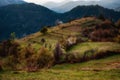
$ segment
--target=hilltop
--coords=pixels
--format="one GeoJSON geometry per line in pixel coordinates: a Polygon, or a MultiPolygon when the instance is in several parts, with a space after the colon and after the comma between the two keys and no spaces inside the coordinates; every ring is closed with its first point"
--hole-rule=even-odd
{"type": "MultiPolygon", "coordinates": [[[[93,32],[94,33],[102,29],[103,29],[103,34],[104,36],[107,35],[105,32],[104,34],[104,30],[108,30],[109,33],[108,33],[108,37],[110,32],[111,33],[113,34],[113,37],[111,36],[110,35],[111,39],[119,34],[119,31],[117,27],[115,27],[115,26],[111,21],[106,19],[105,21],[102,20],[95,17],[85,17],[87,18],[82,18],[71,21],[67,23],[59,24],[61,25],[54,26],[50,28],[48,28],[48,33],[45,35],[43,35],[39,32],[33,34],[25,37],[20,40],[23,41],[30,41],[30,40],[34,41],[35,39],[39,39],[40,36],[40,38],[45,37],[51,39],[57,40],[57,41],[64,37],[71,36],[69,35],[74,36],[81,37],[85,37],[89,39],[91,39],[93,38],[90,38],[90,34],[91,36],[93,32]],[[49,37],[50,36],[52,37],[49,37]]],[[[40,40],[35,40],[38,41],[40,40]]],[[[100,35],[102,35],[101,33],[100,35]]],[[[107,38],[106,36],[105,38],[107,38]]]]}
{"type": "Polygon", "coordinates": [[[118,7],[119,7],[120,3],[119,0],[114,0],[108,1],[100,0],[94,1],[96,0],[90,1],[85,1],[81,0],[83,1],[75,0],[76,1],[70,0],[72,1],[68,0],[70,1],[65,1],[62,3],[57,3],[55,8],[55,5],[52,9],[51,6],[52,5],[46,6],[49,8],[57,12],[59,12],[63,13],[69,11],[75,7],[79,6],[83,6],[83,5],[87,6],[92,5],[99,5],[109,9],[114,9],[118,7]],[[63,3],[64,3],[64,4],[63,5],[63,3]],[[58,4],[60,5],[57,5],[58,4]]]}

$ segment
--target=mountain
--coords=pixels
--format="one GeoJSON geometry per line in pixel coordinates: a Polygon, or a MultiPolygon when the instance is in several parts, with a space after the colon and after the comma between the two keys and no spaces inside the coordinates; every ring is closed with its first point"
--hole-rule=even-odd
{"type": "Polygon", "coordinates": [[[26,3],[22,0],[0,0],[0,6],[4,6],[12,4],[17,4],[26,3]]]}
{"type": "Polygon", "coordinates": [[[74,8],[75,7],[79,6],[79,5],[83,6],[81,5],[94,5],[92,4],[96,2],[94,1],[89,2],[87,1],[70,1],[60,6],[56,7],[51,10],[53,10],[57,12],[63,13],[68,11],[74,8]]]}
{"type": "Polygon", "coordinates": [[[114,11],[119,11],[120,13],[120,7],[118,7],[114,9],[116,10],[114,11]]]}
{"type": "Polygon", "coordinates": [[[50,9],[58,6],[56,4],[58,3],[52,2],[45,2],[47,3],[43,4],[44,6],[50,8],[50,9]]]}
{"type": "Polygon", "coordinates": [[[64,18],[64,20],[68,20],[66,21],[72,20],[78,18],[80,18],[86,16],[100,16],[98,15],[102,14],[107,18],[112,19],[114,21],[118,21],[116,20],[120,19],[120,12],[117,12],[111,9],[109,9],[102,7],[98,5],[94,5],[96,6],[92,5],[90,6],[78,6],[67,12],[63,14],[64,18]]]}
{"type": "Polygon", "coordinates": [[[11,5],[3,7],[0,8],[0,33],[1,39],[5,39],[8,38],[11,32],[15,32],[17,35],[17,37],[23,37],[21,36],[26,35],[37,31],[41,29],[40,28],[46,25],[53,25],[58,16],[58,14],[52,11],[47,8],[45,8],[45,7],[30,3],[27,3],[23,4],[19,4],[11,5]]]}
{"type": "Polygon", "coordinates": [[[95,6],[78,6],[72,9],[72,10],[65,13],[57,13],[45,7],[38,5],[30,3],[26,3],[24,4],[17,4],[5,6],[0,8],[0,37],[1,35],[0,40],[8,39],[10,34],[10,33],[15,32],[17,37],[19,38],[24,36],[35,32],[40,30],[42,27],[47,26],[51,26],[55,25],[56,20],[60,20],[64,22],[65,23],[72,20],[79,18],[81,18],[85,16],[97,16],[101,14],[105,15],[105,17],[114,20],[112,21],[117,21],[120,17],[120,12],[116,12],[116,11],[105,8],[102,7],[97,5],[95,6]]]}
{"type": "Polygon", "coordinates": [[[60,6],[52,8],[52,10],[56,11],[57,12],[63,13],[68,11],[77,6],[81,6],[88,5],[86,6],[91,5],[99,5],[105,7],[105,8],[114,9],[120,5],[120,1],[118,0],[113,0],[115,1],[111,0],[112,1],[104,0],[101,0],[97,1],[70,1],[66,3],[62,4],[64,5],[61,4],[60,6]]]}
{"type": "MultiPolygon", "coordinates": [[[[46,2],[45,4],[42,5],[48,8],[51,9],[59,6],[62,5],[62,3],[55,3],[55,2],[46,2]]],[[[63,4],[64,4],[64,3],[63,4]]]]}
{"type": "Polygon", "coordinates": [[[50,9],[54,10],[54,8],[58,7],[65,4],[66,3],[67,3],[72,0],[66,1],[68,0],[66,0],[62,2],[56,2],[58,3],[50,1],[43,4],[43,6],[44,6],[50,9]]]}

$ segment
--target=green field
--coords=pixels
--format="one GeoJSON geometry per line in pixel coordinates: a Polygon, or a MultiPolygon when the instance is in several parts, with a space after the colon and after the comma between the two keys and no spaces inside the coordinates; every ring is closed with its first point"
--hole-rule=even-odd
{"type": "Polygon", "coordinates": [[[3,80],[120,80],[120,55],[115,55],[117,56],[113,56],[106,58],[103,59],[90,61],[82,63],[72,64],[67,64],[57,65],[49,69],[44,69],[40,70],[37,72],[32,72],[30,73],[22,71],[21,72],[11,71],[6,71],[0,72],[0,79],[3,80]]]}
{"type": "Polygon", "coordinates": [[[78,52],[82,54],[84,54],[85,51],[91,50],[93,50],[91,49],[96,50],[96,52],[98,52],[103,51],[101,52],[108,51],[118,51],[120,48],[120,44],[112,42],[83,42],[85,43],[80,43],[72,47],[69,51],[70,52],[78,52]]]}

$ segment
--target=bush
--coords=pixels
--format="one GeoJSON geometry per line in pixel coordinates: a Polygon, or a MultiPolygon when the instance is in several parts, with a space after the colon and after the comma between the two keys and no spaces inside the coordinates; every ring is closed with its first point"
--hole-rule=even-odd
{"type": "Polygon", "coordinates": [[[4,70],[2,68],[2,62],[0,60],[0,71],[4,70]]]}
{"type": "Polygon", "coordinates": [[[7,57],[6,57],[3,62],[2,67],[6,70],[17,70],[17,67],[16,66],[18,62],[17,58],[16,58],[12,55],[7,57]]]}
{"type": "Polygon", "coordinates": [[[10,39],[14,41],[16,37],[15,31],[14,33],[13,31],[10,35],[10,39]]]}
{"type": "Polygon", "coordinates": [[[52,66],[53,64],[53,59],[54,61],[53,56],[46,48],[42,47],[38,53],[36,57],[38,66],[41,68],[46,67],[48,68],[52,66]]]}
{"type": "Polygon", "coordinates": [[[101,14],[98,16],[98,20],[99,19],[104,21],[105,19],[104,15],[102,14],[101,14]]]}
{"type": "Polygon", "coordinates": [[[19,45],[20,47],[19,43],[9,40],[5,40],[7,41],[3,41],[0,45],[0,55],[1,57],[5,57],[10,55],[14,55],[16,58],[18,56],[19,50],[19,45]]]}
{"type": "Polygon", "coordinates": [[[93,49],[85,51],[83,57],[82,61],[87,61],[95,58],[94,57],[95,53],[97,53],[97,49],[93,50],[95,49],[93,49]]]}
{"type": "Polygon", "coordinates": [[[120,54],[120,50],[118,51],[104,51],[98,52],[97,49],[90,49],[92,50],[85,51],[83,55],[82,54],[73,52],[74,53],[67,53],[66,56],[65,62],[68,63],[76,63],[83,62],[95,59],[98,59],[106,57],[113,55],[120,54]]]}
{"type": "MultiPolygon", "coordinates": [[[[35,54],[35,50],[31,47],[33,46],[27,45],[29,46],[24,47],[20,52],[18,59],[20,64],[19,69],[22,70],[20,69],[25,70],[27,69],[25,68],[29,69],[28,68],[27,64],[29,63],[28,60],[32,58],[31,57],[35,54]]],[[[34,64],[31,62],[30,62],[30,63],[34,64]]]]}
{"type": "Polygon", "coordinates": [[[79,55],[79,53],[67,53],[66,56],[66,60],[65,58],[66,61],[64,62],[71,63],[75,63],[82,62],[82,55],[79,55]]]}
{"type": "Polygon", "coordinates": [[[31,47],[33,46],[29,46],[25,47],[21,50],[19,58],[24,60],[25,59],[30,58],[34,53],[35,55],[35,50],[31,47]]]}
{"type": "Polygon", "coordinates": [[[97,51],[97,50],[92,49],[90,50],[85,51],[83,55],[79,53],[73,53],[75,52],[71,53],[68,53],[66,56],[66,62],[73,63],[75,63],[87,61],[95,58],[94,57],[94,56],[97,51]]]}
{"type": "Polygon", "coordinates": [[[112,22],[108,20],[105,21],[101,24],[97,25],[94,30],[90,33],[90,36],[89,36],[92,41],[103,41],[101,42],[108,41],[114,41],[114,39],[119,33],[118,29],[116,28],[114,24],[112,24],[112,22]]]}
{"type": "Polygon", "coordinates": [[[100,51],[102,52],[98,52],[98,53],[94,55],[94,59],[98,59],[103,58],[114,55],[120,54],[120,51],[100,51]]]}
{"type": "Polygon", "coordinates": [[[120,21],[119,19],[116,23],[116,25],[120,30],[120,21]]]}
{"type": "Polygon", "coordinates": [[[40,31],[41,33],[46,34],[48,30],[47,27],[43,27],[40,31]]]}
{"type": "Polygon", "coordinates": [[[118,36],[114,38],[114,41],[120,43],[120,35],[118,35],[118,36]]]}
{"type": "Polygon", "coordinates": [[[53,64],[54,58],[53,60],[53,55],[46,49],[43,47],[42,47],[39,52],[33,55],[29,58],[27,60],[26,67],[28,72],[34,72],[38,70],[39,69],[44,68],[47,67],[45,68],[50,68],[53,64]]]}

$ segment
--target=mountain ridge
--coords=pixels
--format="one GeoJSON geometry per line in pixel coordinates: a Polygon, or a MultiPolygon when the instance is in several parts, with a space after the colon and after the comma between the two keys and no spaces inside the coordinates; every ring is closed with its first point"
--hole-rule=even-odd
{"type": "Polygon", "coordinates": [[[88,16],[97,16],[101,14],[101,10],[108,18],[112,18],[115,22],[116,21],[120,18],[119,12],[114,12],[116,11],[108,9],[98,6],[87,6],[89,7],[82,6],[78,6],[74,8],[70,11],[65,13],[57,13],[43,6],[38,5],[31,3],[25,3],[23,4],[18,4],[6,6],[0,8],[0,23],[1,25],[0,30],[1,38],[0,40],[7,39],[9,38],[10,33],[15,32],[17,37],[20,38],[24,36],[22,35],[28,35],[35,32],[40,30],[42,27],[47,26],[51,26],[55,25],[56,20],[58,20],[58,19],[64,22],[69,22],[67,21],[73,20],[79,18],[81,18],[87,15],[88,16]]]}
{"type": "Polygon", "coordinates": [[[62,4],[59,6],[58,6],[51,9],[57,12],[63,13],[69,11],[73,8],[78,6],[82,6],[87,5],[85,6],[94,5],[99,5],[109,9],[114,9],[120,5],[120,4],[118,0],[110,1],[105,1],[102,0],[98,1],[70,1],[66,3],[62,4]]]}
{"type": "Polygon", "coordinates": [[[54,21],[57,19],[57,15],[59,15],[55,12],[50,10],[49,9],[42,6],[37,5],[32,3],[26,3],[28,4],[24,3],[26,4],[19,4],[21,5],[16,4],[2,7],[0,9],[0,13],[1,11],[0,15],[1,16],[0,18],[0,22],[1,26],[0,28],[1,36],[3,37],[7,36],[7,38],[8,38],[11,32],[15,32],[16,34],[16,36],[21,37],[23,37],[21,36],[25,34],[27,35],[31,33],[33,33],[37,31],[42,27],[46,25],[46,26],[49,25],[53,25],[54,21]]]}
{"type": "Polygon", "coordinates": [[[113,21],[117,21],[120,17],[120,12],[117,12],[112,9],[108,9],[98,5],[92,5],[88,6],[78,6],[69,11],[65,13],[64,12],[64,17],[65,15],[67,19],[68,19],[72,18],[70,19],[80,18],[86,16],[99,16],[101,14],[105,16],[106,18],[113,19],[113,21]],[[72,16],[74,17],[71,17],[72,16]]]}
{"type": "Polygon", "coordinates": [[[14,4],[18,4],[27,3],[25,1],[21,0],[0,0],[0,7],[10,5],[14,4]]]}

